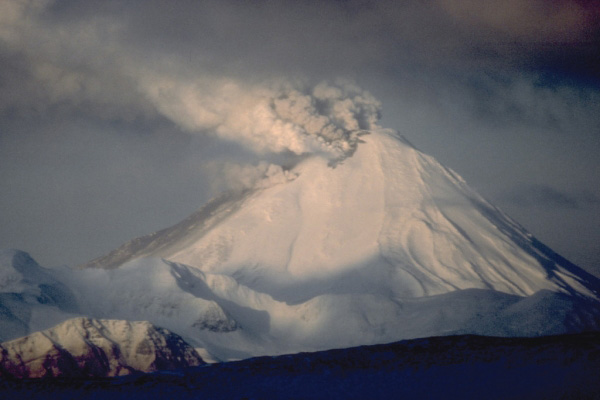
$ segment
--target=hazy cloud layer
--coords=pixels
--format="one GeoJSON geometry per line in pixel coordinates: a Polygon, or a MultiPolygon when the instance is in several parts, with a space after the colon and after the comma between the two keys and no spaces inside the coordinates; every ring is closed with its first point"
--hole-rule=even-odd
{"type": "Polygon", "coordinates": [[[600,199],[593,193],[588,191],[574,194],[561,191],[547,185],[522,185],[515,188],[505,196],[507,200],[515,203],[520,206],[527,207],[553,207],[577,209],[583,207],[587,204],[593,204],[600,203],[600,199]]]}
{"type": "MultiPolygon", "coordinates": [[[[284,165],[286,156],[310,152],[334,159],[353,152],[357,131],[379,125],[400,130],[416,145],[456,170],[485,195],[506,205],[517,220],[532,214],[527,202],[546,204],[539,231],[528,221],[526,226],[544,240],[544,232],[554,229],[547,221],[560,219],[567,205],[574,226],[588,223],[585,229],[569,228],[574,238],[582,232],[600,242],[600,213],[596,204],[572,195],[588,191],[592,199],[600,197],[600,54],[600,7],[593,2],[578,0],[539,0],[327,1],[143,1],[7,0],[0,2],[0,173],[2,222],[0,246],[28,249],[44,263],[82,262],[137,234],[163,227],[192,211],[218,191],[263,179],[270,165],[284,165]],[[511,200],[505,195],[515,189],[515,180],[523,184],[511,200]]],[[[598,246],[592,241],[575,252],[599,267],[598,246]]],[[[553,235],[550,246],[567,253],[573,244],[553,235]]]]}

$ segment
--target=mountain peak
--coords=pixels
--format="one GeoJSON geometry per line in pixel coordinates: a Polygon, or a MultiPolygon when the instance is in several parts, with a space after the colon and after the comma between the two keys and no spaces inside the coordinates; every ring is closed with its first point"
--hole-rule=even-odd
{"type": "Polygon", "coordinates": [[[394,132],[387,130],[373,130],[363,136],[353,155],[332,166],[327,159],[313,154],[286,173],[294,179],[278,180],[275,185],[262,183],[253,189],[236,195],[225,195],[174,227],[130,242],[107,257],[93,261],[87,266],[114,267],[137,257],[160,257],[199,268],[203,271],[234,276],[240,283],[283,300],[294,302],[306,299],[332,287],[342,290],[388,291],[401,298],[435,295],[468,288],[490,289],[525,297],[543,289],[597,297],[598,281],[590,276],[581,277],[565,260],[536,245],[537,241],[520,226],[469,188],[458,175],[419,151],[394,132]]]}

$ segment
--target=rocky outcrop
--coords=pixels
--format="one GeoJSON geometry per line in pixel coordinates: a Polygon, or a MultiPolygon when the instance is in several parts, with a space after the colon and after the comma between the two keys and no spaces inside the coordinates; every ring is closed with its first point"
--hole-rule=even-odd
{"type": "Polygon", "coordinates": [[[126,375],[138,372],[149,372],[194,366],[205,363],[193,348],[177,335],[165,329],[156,327],[148,322],[132,322],[121,320],[100,320],[88,318],[75,318],[64,322],[48,330],[37,332],[21,338],[2,343],[0,347],[0,376],[22,378],[55,377],[59,376],[78,377],[101,377],[126,375]]]}

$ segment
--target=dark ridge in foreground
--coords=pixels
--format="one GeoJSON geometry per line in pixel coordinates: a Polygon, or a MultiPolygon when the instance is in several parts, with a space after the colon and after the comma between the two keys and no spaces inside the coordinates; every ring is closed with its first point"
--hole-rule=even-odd
{"type": "Polygon", "coordinates": [[[0,398],[104,399],[168,398],[185,399],[207,398],[214,399],[249,398],[356,399],[393,398],[464,399],[469,398],[510,399],[600,399],[600,332],[587,333],[533,338],[500,338],[469,335],[425,338],[380,345],[271,357],[262,357],[240,361],[189,368],[181,370],[107,379],[67,379],[9,380],[0,381],[0,398]]]}

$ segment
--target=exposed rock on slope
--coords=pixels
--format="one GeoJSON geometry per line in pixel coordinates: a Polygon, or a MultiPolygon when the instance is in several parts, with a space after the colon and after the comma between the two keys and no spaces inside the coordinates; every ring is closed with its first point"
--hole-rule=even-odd
{"type": "Polygon", "coordinates": [[[125,375],[137,372],[148,372],[200,365],[204,363],[196,351],[177,335],[162,328],[158,328],[147,322],[133,322],[118,320],[99,320],[87,318],[74,318],[47,330],[0,344],[0,376],[28,378],[67,376],[72,377],[99,377],[125,375]]]}

